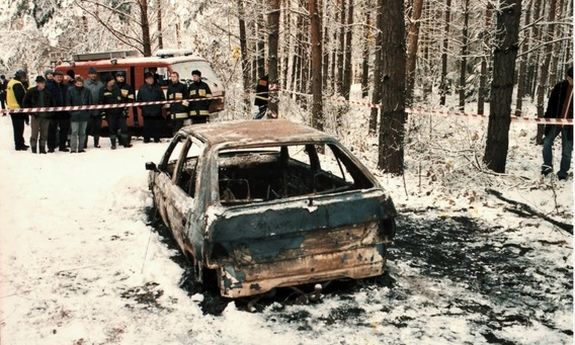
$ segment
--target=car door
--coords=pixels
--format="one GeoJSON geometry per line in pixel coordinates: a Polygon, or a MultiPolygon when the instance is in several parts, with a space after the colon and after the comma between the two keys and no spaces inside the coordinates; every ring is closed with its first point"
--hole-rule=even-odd
{"type": "Polygon", "coordinates": [[[195,203],[195,188],[197,177],[197,168],[203,147],[189,137],[182,149],[170,184],[166,191],[165,205],[168,222],[176,240],[180,245],[183,250],[192,250],[189,248],[190,240],[187,236],[187,226],[193,212],[195,203]]]}
{"type": "Polygon", "coordinates": [[[166,202],[169,196],[169,192],[171,188],[173,176],[176,169],[178,160],[182,149],[186,141],[186,137],[182,134],[178,133],[172,140],[158,166],[158,171],[155,173],[156,177],[153,186],[153,192],[154,200],[158,213],[160,214],[163,221],[167,226],[170,226],[169,219],[167,215],[167,211],[166,202]]]}

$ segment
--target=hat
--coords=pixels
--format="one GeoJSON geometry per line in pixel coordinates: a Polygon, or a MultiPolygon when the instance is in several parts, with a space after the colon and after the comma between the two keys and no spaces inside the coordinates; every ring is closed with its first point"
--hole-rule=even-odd
{"type": "Polygon", "coordinates": [[[39,75],[35,78],[35,82],[38,83],[45,83],[46,81],[46,80],[43,76],[39,75]]]}
{"type": "Polygon", "coordinates": [[[106,74],[103,79],[104,84],[106,84],[112,80],[114,80],[114,77],[110,74],[106,74]]]}
{"type": "Polygon", "coordinates": [[[44,77],[46,77],[51,74],[53,75],[54,73],[54,71],[49,69],[44,72],[44,77]]]}
{"type": "Polygon", "coordinates": [[[26,77],[27,74],[26,73],[24,70],[17,70],[15,74],[15,78],[18,79],[20,79],[26,77]]]}
{"type": "Polygon", "coordinates": [[[72,79],[75,79],[75,74],[74,70],[70,69],[65,73],[72,79]]]}
{"type": "Polygon", "coordinates": [[[201,72],[198,70],[194,70],[190,73],[193,75],[196,75],[200,77],[201,77],[201,72]]]}
{"type": "Polygon", "coordinates": [[[76,77],[75,75],[74,82],[74,83],[79,82],[83,83],[84,81],[83,77],[79,75],[77,75],[76,77]]]}
{"type": "Polygon", "coordinates": [[[88,70],[88,74],[97,74],[97,72],[96,68],[92,66],[92,68],[91,66],[88,70]]]}
{"type": "Polygon", "coordinates": [[[5,75],[0,75],[0,79],[5,79],[5,75]]]}
{"type": "Polygon", "coordinates": [[[58,70],[54,71],[53,75],[63,75],[65,74],[61,71],[58,70]]]}
{"type": "Polygon", "coordinates": [[[154,78],[154,74],[151,72],[146,72],[144,75],[144,79],[153,78],[154,78]]]}
{"type": "Polygon", "coordinates": [[[116,77],[120,76],[124,77],[126,76],[126,72],[124,71],[117,71],[115,74],[116,77]]]}

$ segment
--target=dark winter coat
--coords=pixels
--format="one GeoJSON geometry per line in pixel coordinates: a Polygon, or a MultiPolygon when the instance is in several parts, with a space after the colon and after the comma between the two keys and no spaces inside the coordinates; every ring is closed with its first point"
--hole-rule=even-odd
{"type": "MultiPolygon", "coordinates": [[[[186,85],[180,82],[173,84],[171,81],[168,86],[167,93],[167,99],[170,100],[184,99],[188,99],[189,95],[188,94],[188,89],[186,85]]],[[[185,106],[180,102],[176,103],[170,103],[170,114],[188,113],[188,107],[185,106]]]]}
{"type": "MultiPolygon", "coordinates": [[[[67,98],[67,105],[69,106],[92,105],[92,99],[90,91],[84,87],[79,88],[75,86],[68,89],[67,98]]],[[[79,110],[75,111],[70,111],[70,121],[73,122],[87,121],[90,119],[91,111],[89,110],[79,110]]]]}
{"type": "MultiPolygon", "coordinates": [[[[27,91],[23,101],[25,108],[50,107],[54,106],[53,105],[53,97],[47,89],[40,91],[37,87],[33,87],[27,91]]],[[[52,118],[53,112],[39,112],[37,113],[31,113],[31,115],[36,116],[40,118],[52,118]]]]}
{"type": "MultiPolygon", "coordinates": [[[[115,84],[111,91],[104,87],[100,92],[99,99],[99,104],[118,104],[123,103],[119,88],[115,84]]],[[[122,115],[125,108],[112,108],[110,109],[105,109],[104,112],[106,116],[122,115]]]]}
{"type": "Polygon", "coordinates": [[[116,83],[116,87],[120,90],[120,94],[122,102],[120,103],[127,103],[134,102],[135,98],[134,93],[134,89],[130,84],[126,83],[116,83]]]}
{"type": "MultiPolygon", "coordinates": [[[[156,84],[151,85],[145,84],[140,88],[137,97],[137,102],[165,101],[165,96],[160,86],[156,84]]],[[[151,105],[147,106],[142,106],[142,117],[160,117],[162,113],[161,110],[164,105],[151,105]]]]}
{"type": "MultiPolygon", "coordinates": [[[[48,80],[46,83],[46,90],[48,90],[52,96],[52,100],[53,106],[58,107],[65,106],[66,104],[67,91],[69,86],[63,83],[57,83],[53,80],[48,80]]],[[[68,118],[68,112],[57,112],[53,114],[52,118],[63,119],[68,118]]]]}
{"type": "MultiPolygon", "coordinates": [[[[200,99],[212,96],[211,91],[208,85],[201,80],[197,82],[192,82],[189,87],[189,98],[194,99],[200,99]]],[[[203,101],[194,101],[190,102],[190,115],[193,116],[199,115],[204,116],[209,116],[209,107],[212,100],[205,100],[203,101]]]]}
{"type": "Polygon", "coordinates": [[[255,102],[253,103],[257,106],[264,106],[268,105],[268,98],[269,94],[267,93],[269,92],[268,79],[265,77],[259,79],[256,88],[255,102]]]}
{"type": "MultiPolygon", "coordinates": [[[[569,101],[570,93],[572,92],[572,88],[570,88],[568,82],[565,80],[557,84],[556,84],[552,91],[548,101],[548,105],[545,114],[545,118],[562,118],[563,116],[562,112],[564,103],[565,102],[569,101]],[[571,92],[568,90],[571,89],[571,92]]],[[[573,99],[571,99],[571,104],[568,111],[567,118],[573,118],[573,99]]],[[[545,130],[545,135],[548,135],[552,129],[557,127],[557,125],[546,125],[545,130]]],[[[568,139],[573,140],[573,131],[571,125],[568,132],[568,139]]]]}
{"type": "MultiPolygon", "coordinates": [[[[91,92],[92,102],[92,104],[99,104],[100,102],[100,95],[101,91],[104,87],[104,85],[101,81],[97,80],[94,81],[90,79],[88,79],[85,83],[85,87],[91,92]]],[[[100,115],[101,110],[97,109],[92,111],[91,114],[94,118],[100,115]]]]}

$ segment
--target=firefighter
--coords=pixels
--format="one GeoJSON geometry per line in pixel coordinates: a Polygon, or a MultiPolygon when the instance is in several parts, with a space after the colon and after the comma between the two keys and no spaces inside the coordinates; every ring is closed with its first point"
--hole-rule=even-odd
{"type": "MultiPolygon", "coordinates": [[[[52,117],[49,128],[48,137],[48,152],[53,153],[58,145],[60,151],[65,152],[69,151],[66,147],[66,143],[68,139],[68,135],[70,128],[70,120],[68,112],[55,112],[52,117]]],[[[61,71],[54,71],[53,80],[47,80],[46,87],[52,97],[52,106],[59,107],[65,106],[68,85],[64,84],[64,73],[61,71]]]]}
{"type": "Polygon", "coordinates": [[[266,75],[259,79],[256,88],[256,93],[255,98],[254,105],[258,106],[258,112],[254,118],[255,119],[261,119],[265,116],[268,106],[269,97],[268,76],[266,75]]]}
{"type": "MultiPolygon", "coordinates": [[[[193,70],[192,73],[192,82],[189,88],[189,95],[190,99],[199,99],[208,98],[212,97],[210,88],[206,83],[201,80],[201,72],[198,70],[193,70]]],[[[208,119],[209,115],[209,107],[212,100],[203,100],[201,101],[192,101],[189,106],[191,119],[193,124],[200,123],[206,123],[208,119]]]]}
{"type": "MultiPolygon", "coordinates": [[[[134,88],[129,84],[125,81],[126,77],[125,71],[118,71],[115,75],[115,83],[119,90],[121,99],[121,103],[130,103],[134,102],[135,98],[134,88]]],[[[131,137],[126,130],[125,136],[120,136],[124,141],[122,145],[126,147],[131,147],[131,137]]],[[[127,107],[123,109],[123,115],[126,120],[129,115],[129,111],[127,107]]],[[[137,122],[137,114],[134,110],[134,121],[137,122]]]]}
{"type": "Polygon", "coordinates": [[[187,86],[179,81],[179,74],[173,71],[170,75],[170,82],[167,91],[167,100],[182,100],[182,102],[173,103],[169,104],[170,114],[170,118],[172,125],[173,134],[175,134],[182,126],[190,124],[187,99],[189,98],[187,86]]]}
{"type": "MultiPolygon", "coordinates": [[[[22,108],[24,104],[23,101],[26,93],[26,89],[24,83],[27,79],[27,75],[25,71],[19,70],[15,73],[15,77],[8,82],[6,90],[7,104],[8,109],[18,109],[22,108]]],[[[16,151],[25,151],[30,147],[25,144],[23,135],[25,124],[29,122],[28,114],[22,113],[23,114],[13,113],[11,115],[13,128],[15,148],[16,151]]]]}
{"type": "MultiPolygon", "coordinates": [[[[104,112],[108,126],[112,150],[116,150],[117,139],[119,133],[120,144],[126,147],[130,147],[128,130],[123,108],[112,108],[104,110],[104,112]]],[[[100,91],[99,100],[100,104],[117,104],[122,103],[121,91],[117,86],[114,78],[110,76],[105,78],[105,87],[100,91]]]]}
{"type": "MultiPolygon", "coordinates": [[[[53,113],[49,112],[38,112],[31,114],[31,133],[30,142],[32,153],[37,153],[37,146],[39,149],[39,154],[46,154],[46,146],[50,119],[53,113]],[[39,139],[39,146],[38,143],[38,137],[39,139]]],[[[34,108],[51,107],[53,98],[52,96],[46,88],[46,79],[42,76],[37,76],[35,80],[36,82],[36,87],[28,89],[23,101],[25,108],[34,108]]]]}
{"type": "MultiPolygon", "coordinates": [[[[142,115],[144,119],[143,130],[144,143],[149,143],[152,136],[155,143],[160,142],[161,133],[163,128],[164,120],[162,116],[162,105],[150,105],[141,107],[142,115]]],[[[144,102],[165,101],[165,96],[160,86],[155,81],[154,73],[146,72],[144,77],[145,81],[144,85],[139,89],[137,99],[138,102],[144,102]]]]}
{"type": "MultiPolygon", "coordinates": [[[[88,79],[85,83],[85,87],[90,91],[92,98],[92,104],[100,104],[99,99],[101,91],[105,85],[101,81],[97,79],[97,71],[95,67],[90,67],[88,71],[88,79]]],[[[90,119],[88,123],[88,128],[87,132],[93,136],[94,146],[96,148],[100,148],[99,142],[99,138],[101,129],[101,110],[96,109],[91,111],[90,119]]],[[[86,135],[86,142],[84,146],[87,147],[87,141],[88,137],[86,135]]]]}

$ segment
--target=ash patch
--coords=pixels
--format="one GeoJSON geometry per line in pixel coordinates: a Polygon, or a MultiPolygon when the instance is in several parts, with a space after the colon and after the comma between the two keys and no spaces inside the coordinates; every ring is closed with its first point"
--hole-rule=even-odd
{"type": "Polygon", "coordinates": [[[132,309],[136,307],[136,305],[141,307],[143,309],[151,311],[158,310],[166,309],[157,301],[164,294],[163,290],[159,288],[159,284],[154,282],[146,282],[143,286],[139,286],[127,289],[127,290],[121,293],[121,297],[136,302],[128,303],[125,306],[132,309]]]}

